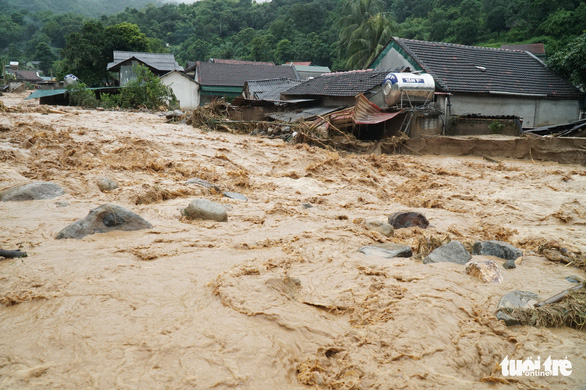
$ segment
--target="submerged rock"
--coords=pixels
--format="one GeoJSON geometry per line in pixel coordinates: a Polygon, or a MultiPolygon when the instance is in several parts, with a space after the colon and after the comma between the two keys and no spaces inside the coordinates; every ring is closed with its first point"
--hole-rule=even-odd
{"type": "Polygon", "coordinates": [[[499,302],[497,308],[496,317],[500,320],[504,321],[507,326],[519,325],[519,321],[515,318],[501,310],[503,309],[514,309],[518,308],[523,309],[528,309],[533,308],[536,303],[539,302],[539,298],[537,294],[530,292],[518,290],[515,290],[503,296],[499,302]]]}
{"type": "Polygon", "coordinates": [[[423,214],[415,212],[398,212],[393,214],[388,217],[388,222],[394,229],[398,229],[412,227],[419,227],[425,229],[429,226],[429,222],[423,214]]]}
{"type": "Polygon", "coordinates": [[[244,201],[248,201],[248,198],[241,194],[234,192],[224,192],[223,195],[224,196],[232,199],[244,201]]]}
{"type": "Polygon", "coordinates": [[[393,235],[394,233],[394,228],[389,224],[383,221],[375,220],[376,219],[366,220],[366,227],[379,233],[385,236],[389,237],[393,235]]]}
{"type": "Polygon", "coordinates": [[[471,255],[466,249],[463,244],[458,241],[451,241],[451,242],[436,249],[431,252],[423,261],[424,264],[432,263],[449,262],[465,265],[471,258],[471,255]]]}
{"type": "Polygon", "coordinates": [[[114,180],[103,176],[98,178],[96,182],[100,190],[100,191],[104,192],[111,191],[119,187],[119,184],[114,180]]]}
{"type": "Polygon", "coordinates": [[[491,260],[473,260],[467,263],[466,270],[467,274],[475,277],[486,283],[501,283],[503,280],[503,276],[501,271],[498,265],[495,261],[491,260]]]}
{"type": "Polygon", "coordinates": [[[508,269],[512,269],[516,268],[516,264],[514,260],[508,260],[503,264],[503,268],[508,269]]]}
{"type": "Polygon", "coordinates": [[[152,225],[141,217],[133,212],[120,206],[112,204],[105,204],[93,210],[83,219],[77,221],[60,231],[57,236],[57,239],[71,239],[69,238],[79,239],[88,235],[99,233],[104,233],[115,230],[132,231],[152,228],[152,225]]]}
{"type": "Polygon", "coordinates": [[[184,209],[183,214],[188,218],[193,219],[216,220],[214,221],[224,222],[228,220],[226,209],[223,205],[210,201],[206,199],[195,199],[184,209]]]}
{"type": "Polygon", "coordinates": [[[514,260],[523,255],[522,251],[508,243],[494,240],[488,241],[478,241],[474,243],[473,250],[473,254],[478,255],[488,255],[498,257],[507,260],[514,260]]]}
{"type": "Polygon", "coordinates": [[[27,184],[8,189],[0,192],[0,200],[4,202],[9,201],[20,201],[35,200],[52,199],[62,195],[65,193],[61,186],[50,182],[37,182],[33,183],[27,184]]]}
{"type": "Polygon", "coordinates": [[[212,189],[216,191],[217,192],[221,192],[221,190],[219,186],[213,184],[208,181],[198,178],[193,178],[188,180],[184,183],[187,185],[197,185],[206,188],[212,189]]]}
{"type": "Polygon", "coordinates": [[[412,257],[412,251],[410,246],[398,244],[390,243],[385,244],[371,245],[364,246],[359,249],[359,252],[369,256],[377,256],[386,258],[405,257],[412,257]]]}

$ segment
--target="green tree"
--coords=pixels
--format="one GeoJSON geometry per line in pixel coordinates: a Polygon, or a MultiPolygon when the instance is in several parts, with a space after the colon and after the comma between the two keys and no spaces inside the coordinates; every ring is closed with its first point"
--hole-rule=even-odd
{"type": "Polygon", "coordinates": [[[53,67],[53,63],[57,60],[57,56],[53,52],[49,44],[45,42],[42,42],[37,45],[34,55],[34,58],[40,62],[40,68],[44,73],[45,75],[49,75],[53,67]]]}
{"type": "Polygon", "coordinates": [[[366,68],[379,54],[389,41],[392,36],[397,30],[396,24],[380,13],[370,17],[356,30],[352,40],[347,50],[348,57],[347,66],[352,69],[360,68],[358,69],[366,68]]]}
{"type": "Polygon", "coordinates": [[[157,109],[162,106],[166,106],[171,102],[176,102],[176,98],[170,88],[163,84],[160,78],[156,77],[146,66],[138,65],[133,67],[133,72],[137,77],[129,82],[123,89],[122,87],[117,99],[118,104],[124,108],[134,108],[145,107],[151,109],[157,109]]]}
{"type": "Polygon", "coordinates": [[[586,90],[586,31],[582,35],[572,40],[571,42],[548,59],[548,64],[552,69],[568,79],[574,84],[586,90]]]}
{"type": "Polygon", "coordinates": [[[62,56],[65,61],[66,72],[75,74],[81,80],[88,85],[93,86],[103,85],[108,79],[107,64],[113,60],[113,50],[120,50],[149,52],[150,48],[148,39],[135,24],[123,23],[105,27],[101,23],[86,22],[79,33],[73,33],[68,36],[66,45],[62,52],[62,56]]]}
{"type": "Polygon", "coordinates": [[[277,43],[277,46],[275,52],[275,60],[277,64],[282,64],[293,60],[293,49],[291,41],[287,39],[283,39],[277,43]]]}

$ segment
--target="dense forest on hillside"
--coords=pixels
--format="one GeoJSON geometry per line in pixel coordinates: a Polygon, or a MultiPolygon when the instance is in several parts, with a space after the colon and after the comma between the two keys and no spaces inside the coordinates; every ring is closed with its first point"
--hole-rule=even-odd
{"type": "MultiPolygon", "coordinates": [[[[88,17],[98,17],[124,11],[127,8],[142,8],[150,4],[159,5],[163,4],[164,0],[29,0],[25,1],[19,0],[4,0],[4,2],[10,9],[19,10],[25,10],[29,12],[39,12],[50,11],[55,14],[60,14],[71,13],[81,15],[88,17]]],[[[1,10],[5,7],[0,7],[1,10]]]]}
{"type": "MultiPolygon", "coordinates": [[[[13,0],[0,0],[0,54],[5,60],[39,60],[44,71],[80,73],[84,67],[88,74],[92,66],[96,69],[111,60],[111,49],[173,52],[180,63],[211,58],[227,58],[275,62],[308,61],[338,70],[364,67],[392,36],[428,40],[499,47],[501,43],[545,43],[547,52],[561,72],[571,64],[578,64],[581,69],[565,70],[568,77],[574,77],[569,70],[584,76],[586,41],[586,3],[579,0],[559,0],[555,2],[540,0],[275,0],[259,4],[251,0],[204,0],[190,4],[149,5],[141,9],[127,8],[122,12],[90,19],[77,13],[58,14],[48,11],[23,10],[13,7],[13,0]]],[[[99,77],[106,77],[103,69],[99,77]]],[[[53,1],[63,4],[67,1],[53,1]]]]}

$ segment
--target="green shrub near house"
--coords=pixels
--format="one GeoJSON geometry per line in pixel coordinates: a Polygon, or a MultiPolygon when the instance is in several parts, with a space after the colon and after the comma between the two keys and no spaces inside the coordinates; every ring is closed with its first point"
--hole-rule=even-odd
{"type": "Polygon", "coordinates": [[[161,80],[148,69],[148,67],[141,65],[135,65],[133,70],[136,77],[132,80],[128,82],[126,86],[121,88],[119,94],[102,94],[98,100],[93,90],[88,89],[84,83],[79,82],[76,84],[68,87],[69,100],[72,105],[88,107],[99,107],[111,108],[115,107],[128,108],[140,108],[157,109],[161,107],[166,107],[177,103],[177,100],[170,88],[163,84],[161,80]]]}

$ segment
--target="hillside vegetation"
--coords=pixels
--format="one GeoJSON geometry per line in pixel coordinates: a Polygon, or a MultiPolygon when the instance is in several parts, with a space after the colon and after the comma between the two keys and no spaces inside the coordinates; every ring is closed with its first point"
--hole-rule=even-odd
{"type": "MultiPolygon", "coordinates": [[[[290,61],[308,61],[340,70],[364,67],[388,41],[391,36],[437,41],[498,47],[503,43],[545,43],[548,56],[552,57],[552,65],[559,71],[579,82],[584,72],[574,66],[584,63],[584,32],[586,28],[586,3],[576,0],[561,0],[553,3],[540,0],[277,0],[258,4],[250,0],[204,0],[189,4],[150,5],[141,9],[127,8],[121,12],[90,19],[78,12],[59,14],[69,2],[90,9],[99,2],[86,0],[88,4],[72,0],[45,2],[54,11],[36,11],[47,7],[33,7],[29,10],[15,9],[16,0],[0,0],[0,8],[8,10],[0,15],[0,52],[6,60],[41,60],[45,71],[64,72],[80,72],[80,64],[94,62],[96,67],[110,60],[112,47],[134,50],[133,41],[139,42],[141,50],[173,52],[180,63],[211,58],[228,58],[282,63],[290,61]],[[100,40],[92,39],[91,34],[97,31],[106,38],[100,40]],[[117,39],[110,39],[109,34],[119,34],[117,39]],[[98,54],[107,58],[94,61],[98,54]]],[[[136,3],[145,4],[142,0],[118,1],[119,6],[136,3]]],[[[112,2],[104,2],[103,9],[114,6],[112,2]]],[[[95,71],[86,64],[86,72],[95,71]]]]}

